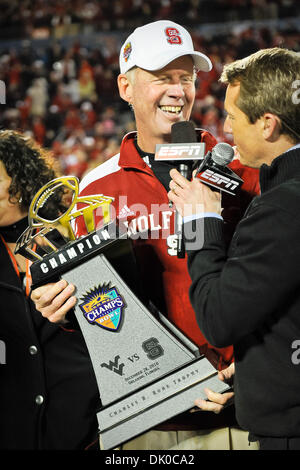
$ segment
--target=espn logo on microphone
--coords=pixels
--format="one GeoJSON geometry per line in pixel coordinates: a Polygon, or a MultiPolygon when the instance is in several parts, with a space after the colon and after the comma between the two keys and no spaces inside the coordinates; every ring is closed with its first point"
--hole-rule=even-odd
{"type": "Polygon", "coordinates": [[[203,159],[205,151],[205,143],[178,143],[174,144],[157,144],[156,147],[155,160],[163,161],[170,160],[198,160],[203,159]]]}
{"type": "Polygon", "coordinates": [[[204,172],[197,175],[201,181],[220,190],[227,192],[234,195],[236,194],[236,191],[242,183],[244,181],[239,181],[226,176],[220,172],[214,171],[210,169],[206,169],[204,172]]]}

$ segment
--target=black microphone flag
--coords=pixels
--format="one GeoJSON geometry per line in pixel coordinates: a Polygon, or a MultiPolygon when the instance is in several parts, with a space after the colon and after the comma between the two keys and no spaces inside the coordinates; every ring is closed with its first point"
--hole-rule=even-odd
{"type": "Polygon", "coordinates": [[[212,151],[207,153],[204,159],[200,164],[197,170],[196,176],[204,183],[214,189],[226,192],[232,195],[236,195],[243,182],[243,180],[230,169],[226,166],[234,159],[234,150],[228,143],[217,143],[212,151]]]}

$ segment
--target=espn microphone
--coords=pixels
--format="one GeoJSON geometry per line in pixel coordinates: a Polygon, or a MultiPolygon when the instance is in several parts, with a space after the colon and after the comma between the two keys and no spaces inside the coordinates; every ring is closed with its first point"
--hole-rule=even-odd
{"type": "MultiPolygon", "coordinates": [[[[197,142],[197,138],[194,124],[190,121],[183,121],[172,124],[171,128],[171,143],[167,144],[156,144],[155,161],[171,161],[181,174],[188,179],[191,179],[192,171],[195,166],[195,161],[203,161],[205,153],[205,143],[201,142],[197,142]]],[[[185,256],[183,226],[182,218],[178,212],[176,212],[175,217],[176,233],[178,237],[177,254],[178,258],[184,258],[185,256]]]]}
{"type": "Polygon", "coordinates": [[[228,143],[218,143],[211,151],[207,153],[203,160],[198,167],[196,175],[202,182],[211,187],[211,189],[215,189],[226,192],[232,195],[236,195],[243,182],[243,180],[230,169],[226,166],[234,159],[234,150],[228,143]]]}
{"type": "MultiPolygon", "coordinates": [[[[174,123],[171,127],[171,143],[187,143],[191,144],[197,142],[197,138],[193,122],[189,121],[179,121],[181,122],[174,123]]],[[[183,160],[179,163],[178,170],[186,179],[190,180],[192,176],[192,170],[193,160],[185,161],[183,160]]]]}
{"type": "MultiPolygon", "coordinates": [[[[190,121],[183,121],[175,123],[171,126],[171,142],[176,144],[181,143],[187,143],[191,144],[197,142],[197,138],[194,124],[190,121]]],[[[185,258],[184,229],[183,219],[181,215],[176,211],[175,220],[176,232],[178,237],[177,248],[177,258],[185,258]]],[[[182,176],[189,180],[191,179],[192,175],[192,168],[194,161],[186,161],[182,160],[178,166],[178,170],[182,176]]]]}

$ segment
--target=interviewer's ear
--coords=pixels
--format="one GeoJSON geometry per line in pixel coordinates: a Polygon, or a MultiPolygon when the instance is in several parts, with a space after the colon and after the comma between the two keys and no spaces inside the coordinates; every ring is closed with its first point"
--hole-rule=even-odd
{"type": "Polygon", "coordinates": [[[132,97],[132,86],[127,77],[125,74],[120,74],[118,77],[117,81],[119,90],[119,93],[121,98],[129,103],[131,103],[132,97]]]}
{"type": "Polygon", "coordinates": [[[270,113],[266,113],[261,117],[263,129],[263,137],[267,140],[271,142],[275,141],[279,138],[280,134],[281,125],[280,118],[274,114],[270,113]]]}

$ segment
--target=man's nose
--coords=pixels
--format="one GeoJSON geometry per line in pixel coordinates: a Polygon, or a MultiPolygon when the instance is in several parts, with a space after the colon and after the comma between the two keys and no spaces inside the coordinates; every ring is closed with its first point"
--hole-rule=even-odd
{"type": "Polygon", "coordinates": [[[227,133],[232,134],[232,130],[231,123],[229,117],[230,116],[226,116],[226,118],[224,122],[223,128],[225,133],[227,133]]]}
{"type": "Polygon", "coordinates": [[[170,84],[168,91],[168,95],[173,97],[180,98],[184,97],[185,95],[185,93],[183,85],[180,82],[176,83],[170,84]]]}

